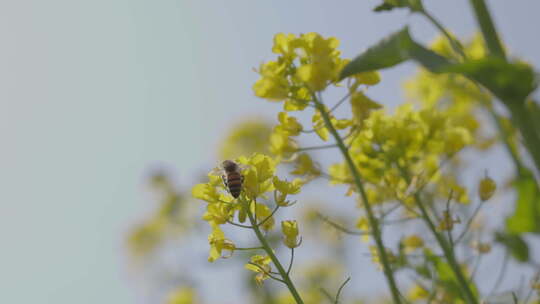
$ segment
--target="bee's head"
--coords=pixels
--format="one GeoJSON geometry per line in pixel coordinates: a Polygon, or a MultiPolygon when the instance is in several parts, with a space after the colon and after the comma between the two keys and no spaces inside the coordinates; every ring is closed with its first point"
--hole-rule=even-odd
{"type": "Polygon", "coordinates": [[[224,170],[228,172],[232,172],[237,170],[238,165],[234,162],[230,160],[225,160],[222,164],[224,170]]]}

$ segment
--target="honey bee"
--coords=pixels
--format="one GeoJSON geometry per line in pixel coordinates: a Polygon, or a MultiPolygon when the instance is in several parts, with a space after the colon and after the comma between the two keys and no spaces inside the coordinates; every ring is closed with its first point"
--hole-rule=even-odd
{"type": "Polygon", "coordinates": [[[223,170],[222,178],[225,186],[234,198],[238,198],[241,192],[244,178],[241,173],[241,169],[240,165],[233,161],[229,160],[225,160],[221,165],[223,170]]]}

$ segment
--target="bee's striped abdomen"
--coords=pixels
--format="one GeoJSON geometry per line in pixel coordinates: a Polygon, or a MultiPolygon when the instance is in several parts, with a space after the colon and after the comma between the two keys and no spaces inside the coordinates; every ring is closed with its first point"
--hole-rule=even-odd
{"type": "Polygon", "coordinates": [[[231,194],[234,198],[236,198],[240,195],[242,186],[242,177],[240,173],[236,172],[232,172],[228,174],[227,179],[227,186],[231,194]]]}

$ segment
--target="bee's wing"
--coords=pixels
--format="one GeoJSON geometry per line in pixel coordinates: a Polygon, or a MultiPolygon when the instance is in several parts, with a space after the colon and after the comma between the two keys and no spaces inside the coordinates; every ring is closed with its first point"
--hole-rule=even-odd
{"type": "Polygon", "coordinates": [[[214,168],[210,171],[211,176],[212,175],[220,176],[224,174],[223,169],[219,167],[216,167],[214,168]]]}

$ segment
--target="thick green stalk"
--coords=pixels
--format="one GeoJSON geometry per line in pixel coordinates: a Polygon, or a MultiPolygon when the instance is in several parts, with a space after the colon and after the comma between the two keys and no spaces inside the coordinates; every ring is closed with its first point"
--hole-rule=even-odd
{"type": "Polygon", "coordinates": [[[387,253],[382,240],[382,233],[379,227],[378,221],[374,214],[366,194],[359,171],[357,169],[349,153],[348,149],[345,145],[339,134],[331,122],[331,119],[324,106],[314,95],[313,97],[316,107],[322,116],[326,126],[336,141],[337,145],[344,157],[354,179],[354,182],[361,196],[363,205],[366,211],[373,238],[374,238],[383,268],[384,273],[391,292],[394,303],[402,303],[392,269],[391,269],[387,253]]]}
{"type": "Polygon", "coordinates": [[[472,6],[485,41],[489,50],[491,55],[499,57],[505,59],[506,57],[505,52],[496,30],[492,19],[490,13],[484,0],[469,0],[472,6]]]}
{"type": "MultiPolygon", "coordinates": [[[[437,228],[432,220],[429,215],[421,199],[420,195],[416,192],[414,195],[415,201],[417,206],[420,210],[423,220],[427,223],[428,227],[435,237],[439,245],[443,251],[445,257],[453,271],[469,303],[474,304],[478,303],[476,297],[472,291],[469,284],[460,267],[457,261],[453,250],[442,234],[437,231],[437,228]]],[[[399,169],[403,177],[409,185],[411,181],[407,173],[403,168],[399,167],[399,169]]]]}
{"type": "Polygon", "coordinates": [[[458,40],[453,38],[449,33],[442,25],[439,21],[428,12],[426,10],[422,9],[419,13],[424,16],[443,34],[447,39],[454,50],[455,51],[464,58],[465,60],[467,56],[464,52],[463,48],[458,40]]]}
{"type": "Polygon", "coordinates": [[[289,290],[294,298],[297,304],[302,304],[304,303],[294,285],[287,272],[281,264],[279,260],[274,253],[268,242],[262,233],[252,213],[248,208],[247,214],[249,218],[251,226],[255,233],[263,248],[268,255],[271,259],[273,263],[276,267],[284,282],[287,286],[289,290]]]}
{"type": "Polygon", "coordinates": [[[536,168],[540,173],[540,141],[539,134],[537,134],[533,119],[530,115],[530,112],[528,112],[523,103],[520,103],[515,106],[509,107],[512,115],[512,119],[519,129],[524,141],[524,143],[536,166],[536,168]]]}

